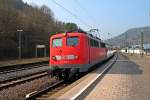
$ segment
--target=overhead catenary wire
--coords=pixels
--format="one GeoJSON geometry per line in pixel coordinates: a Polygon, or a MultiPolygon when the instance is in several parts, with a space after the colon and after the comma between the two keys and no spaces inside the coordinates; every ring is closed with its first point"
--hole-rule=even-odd
{"type": "Polygon", "coordinates": [[[88,17],[93,23],[96,23],[95,19],[92,15],[88,13],[87,9],[77,0],[73,0],[82,10],[88,17]]]}
{"type": "MultiPolygon", "coordinates": [[[[92,17],[91,13],[90,15],[87,9],[78,1],[80,0],[72,0],[77,4],[78,8],[79,6],[81,10],[82,8],[82,10],[92,22],[95,27],[95,25],[96,21],[94,17],[93,15],[92,17]]],[[[96,31],[94,27],[95,33],[93,33],[97,35],[96,36],[100,38],[100,31],[97,27],[96,29],[96,31]]],[[[96,26],[97,26],[97,25],[96,24],[96,26]]],[[[93,29],[93,28],[92,27],[92,29],[93,29]]]]}
{"type": "Polygon", "coordinates": [[[92,26],[86,23],[80,18],[75,14],[60,4],[54,0],[50,0],[54,3],[55,3],[55,4],[63,9],[75,18],[77,19],[83,24],[89,27],[90,28],[94,28],[92,26]]]}

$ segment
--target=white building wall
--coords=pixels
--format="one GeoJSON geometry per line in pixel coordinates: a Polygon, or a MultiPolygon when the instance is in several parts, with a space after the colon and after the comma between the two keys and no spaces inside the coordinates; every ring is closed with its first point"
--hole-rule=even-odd
{"type": "Polygon", "coordinates": [[[142,54],[142,51],[144,54],[143,50],[137,49],[128,49],[127,48],[127,52],[126,51],[125,49],[123,49],[119,51],[123,53],[128,53],[138,54],[142,54]]]}

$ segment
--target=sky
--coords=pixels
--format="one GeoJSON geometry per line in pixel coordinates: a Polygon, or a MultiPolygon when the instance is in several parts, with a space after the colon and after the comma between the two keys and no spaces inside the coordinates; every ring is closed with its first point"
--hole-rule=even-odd
{"type": "Polygon", "coordinates": [[[73,22],[75,23],[83,29],[87,31],[91,29],[92,28],[98,28],[100,31],[100,36],[104,39],[106,39],[111,38],[120,34],[131,28],[142,27],[146,26],[150,26],[150,15],[148,15],[150,12],[150,8],[149,3],[150,5],[150,0],[24,0],[22,1],[26,2],[31,5],[35,5],[40,6],[45,5],[49,7],[53,12],[56,19],[65,22],[73,22]],[[55,4],[53,1],[57,2],[58,3],[70,11],[75,15],[73,16],[67,12],[62,8],[55,4]],[[109,32],[112,35],[108,35],[109,32]]]}

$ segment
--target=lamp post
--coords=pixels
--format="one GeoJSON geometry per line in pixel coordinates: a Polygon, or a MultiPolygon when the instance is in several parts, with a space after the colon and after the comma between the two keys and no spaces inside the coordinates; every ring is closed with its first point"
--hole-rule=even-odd
{"type": "Polygon", "coordinates": [[[143,45],[143,30],[141,30],[141,37],[140,35],[141,41],[140,40],[141,44],[141,56],[143,56],[143,48],[144,50],[143,45]]]}
{"type": "Polygon", "coordinates": [[[19,43],[18,50],[18,59],[21,60],[21,32],[24,30],[17,30],[19,33],[19,38],[18,45],[19,43]]]}

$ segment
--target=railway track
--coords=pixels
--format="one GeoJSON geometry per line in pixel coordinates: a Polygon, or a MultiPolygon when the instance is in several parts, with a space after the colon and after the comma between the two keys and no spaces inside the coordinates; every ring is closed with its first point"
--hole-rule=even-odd
{"type": "MultiPolygon", "coordinates": [[[[26,95],[25,100],[43,100],[49,97],[49,95],[51,95],[68,86],[72,83],[76,81],[78,79],[75,79],[71,81],[67,81],[67,82],[64,80],[56,80],[58,81],[52,84],[49,84],[43,88],[40,89],[36,91],[34,91],[26,95]]],[[[79,78],[82,77],[80,74],[79,78]]]]}
{"type": "Polygon", "coordinates": [[[47,73],[45,72],[39,72],[41,73],[37,73],[30,76],[27,76],[23,78],[16,79],[3,83],[0,84],[0,90],[2,90],[2,89],[10,87],[21,84],[21,83],[25,83],[25,82],[33,80],[39,78],[46,76],[47,76],[47,73]]]}
{"type": "MultiPolygon", "coordinates": [[[[64,80],[58,80],[58,81],[43,88],[39,90],[35,91],[32,92],[26,95],[25,100],[44,100],[50,96],[48,95],[51,95],[68,86],[72,83],[76,81],[78,79],[74,79],[74,80],[67,82],[64,80]]],[[[82,77],[81,75],[80,77],[82,77]]]]}
{"type": "Polygon", "coordinates": [[[15,65],[7,67],[1,68],[0,69],[0,90],[2,90],[2,89],[17,85],[18,84],[20,84],[34,79],[46,76],[47,74],[47,67],[48,63],[44,61],[44,62],[33,63],[29,64],[17,65],[15,67],[15,65]],[[10,67],[10,71],[9,69],[10,67]]]}
{"type": "Polygon", "coordinates": [[[44,66],[47,66],[49,64],[46,62],[40,62],[36,63],[24,64],[17,65],[14,65],[10,66],[0,67],[0,74],[4,74],[13,72],[25,70],[29,69],[36,68],[44,66]]]}
{"type": "MultiPolygon", "coordinates": [[[[44,100],[50,96],[51,95],[57,92],[65,87],[67,87],[67,86],[71,84],[69,83],[68,85],[67,83],[63,81],[59,81],[59,82],[49,86],[38,91],[35,91],[31,93],[27,94],[25,100],[44,100]]],[[[101,75],[99,77],[103,78],[104,74],[108,73],[107,72],[111,67],[112,66],[107,66],[109,67],[105,68],[101,75]]],[[[109,65],[111,65],[116,61],[117,57],[116,55],[116,59],[109,65]]],[[[109,59],[105,61],[103,62],[107,62],[109,59]]],[[[111,60],[112,57],[114,56],[110,57],[111,60]]],[[[78,98],[78,97],[79,96],[75,97],[78,98]]]]}
{"type": "Polygon", "coordinates": [[[38,74],[40,74],[48,71],[46,70],[42,70],[44,71],[40,71],[28,74],[27,75],[23,75],[15,77],[16,76],[8,78],[7,78],[3,80],[0,81],[0,84],[4,84],[8,82],[9,82],[20,79],[24,78],[38,74]]]}
{"type": "Polygon", "coordinates": [[[38,91],[35,91],[31,93],[27,94],[25,100],[33,100],[37,99],[36,100],[41,99],[44,98],[42,99],[46,98],[46,95],[42,95],[45,94],[49,94],[53,92],[56,92],[62,88],[68,85],[64,83],[66,82],[63,80],[61,80],[51,85],[47,86],[47,87],[42,89],[38,91]]]}
{"type": "Polygon", "coordinates": [[[39,65],[35,64],[32,64],[27,66],[27,65],[22,67],[21,65],[20,68],[16,69],[16,68],[13,69],[12,67],[9,71],[8,68],[5,68],[8,70],[5,70],[5,69],[0,72],[0,83],[4,83],[14,80],[30,76],[31,75],[32,75],[45,72],[47,71],[48,65],[49,64],[45,63],[39,65]]]}
{"type": "Polygon", "coordinates": [[[33,69],[29,71],[31,72],[26,73],[26,71],[21,72],[23,73],[19,72],[12,73],[10,74],[6,74],[5,76],[5,74],[2,76],[0,76],[1,81],[0,79],[0,84],[8,82],[19,79],[28,77],[33,75],[38,74],[45,72],[47,72],[47,68],[43,68],[45,69],[40,69],[42,70],[38,69],[39,70],[35,69],[33,70],[33,69]],[[34,70],[37,70],[37,71],[34,72],[34,70]],[[12,74],[13,74],[13,75],[12,76],[12,74]]]}

